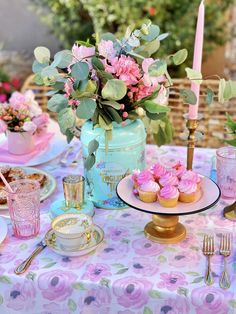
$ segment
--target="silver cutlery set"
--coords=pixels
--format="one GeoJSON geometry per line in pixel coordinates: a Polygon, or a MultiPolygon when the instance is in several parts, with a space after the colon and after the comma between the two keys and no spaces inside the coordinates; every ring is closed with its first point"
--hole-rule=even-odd
{"type": "Polygon", "coordinates": [[[69,155],[73,152],[74,148],[73,146],[68,146],[68,147],[60,160],[60,164],[64,167],[77,167],[82,161],[82,148],[79,149],[75,155],[72,161],[69,161],[69,155]]]}
{"type": "MultiPolygon", "coordinates": [[[[224,260],[224,268],[220,279],[219,284],[222,289],[228,289],[230,286],[230,277],[227,268],[227,257],[229,257],[231,253],[231,238],[230,234],[222,234],[221,236],[220,243],[219,254],[223,256],[224,260]]],[[[207,285],[211,285],[214,283],[214,279],[213,274],[211,268],[211,257],[216,253],[215,250],[214,237],[212,236],[205,235],[203,241],[203,247],[202,249],[203,253],[207,258],[207,270],[205,276],[205,282],[207,285]]]]}

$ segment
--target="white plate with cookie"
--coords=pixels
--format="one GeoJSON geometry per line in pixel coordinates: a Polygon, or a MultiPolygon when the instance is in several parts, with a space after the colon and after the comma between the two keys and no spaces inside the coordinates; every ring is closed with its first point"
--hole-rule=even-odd
{"type": "MultiPolygon", "coordinates": [[[[42,201],[48,198],[55,191],[56,187],[56,181],[54,177],[48,173],[42,170],[36,169],[38,168],[28,167],[16,167],[0,166],[2,172],[8,182],[11,182],[18,179],[27,179],[35,180],[39,182],[41,187],[40,200],[41,201],[42,201]]],[[[8,209],[6,196],[4,190],[3,191],[4,186],[2,181],[0,179],[0,210],[4,210],[8,209]]]]}

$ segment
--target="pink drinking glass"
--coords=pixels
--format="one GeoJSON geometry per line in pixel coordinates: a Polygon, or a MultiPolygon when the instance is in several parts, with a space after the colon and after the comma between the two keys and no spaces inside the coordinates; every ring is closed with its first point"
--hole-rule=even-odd
{"type": "Polygon", "coordinates": [[[217,149],[216,153],[217,155],[217,182],[221,190],[222,196],[224,198],[232,199],[236,199],[236,148],[234,147],[224,147],[217,149]]]}
{"type": "Polygon", "coordinates": [[[13,228],[14,235],[18,238],[22,238],[23,239],[35,237],[39,233],[40,225],[40,186],[38,182],[31,180],[27,180],[18,180],[10,183],[13,193],[7,189],[7,198],[10,216],[13,228]]]}

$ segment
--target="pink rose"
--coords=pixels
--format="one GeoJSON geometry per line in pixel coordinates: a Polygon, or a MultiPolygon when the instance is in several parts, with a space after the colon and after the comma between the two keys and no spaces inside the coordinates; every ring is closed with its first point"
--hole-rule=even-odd
{"type": "Polygon", "coordinates": [[[28,107],[25,103],[25,95],[21,94],[23,93],[18,92],[14,92],[10,98],[9,101],[10,105],[14,108],[13,109],[17,110],[22,109],[20,110],[28,109],[28,107]]]}
{"type": "Polygon", "coordinates": [[[42,129],[47,126],[47,125],[49,122],[49,117],[48,113],[43,113],[37,116],[38,117],[33,118],[32,122],[37,126],[37,129],[42,129]]]}
{"type": "Polygon", "coordinates": [[[7,307],[16,311],[23,313],[25,313],[33,308],[35,305],[36,290],[34,284],[35,283],[31,280],[24,280],[23,283],[17,283],[12,286],[10,290],[8,290],[5,294],[5,302],[7,307]]]}
{"type": "Polygon", "coordinates": [[[2,103],[6,101],[7,99],[7,95],[5,94],[0,94],[0,103],[2,103]]]}
{"type": "Polygon", "coordinates": [[[73,273],[68,271],[64,271],[60,269],[56,270],[45,272],[40,275],[38,279],[38,286],[41,291],[44,298],[49,300],[62,301],[66,300],[72,293],[73,292],[72,283],[76,282],[77,276],[73,273]]]}
{"type": "Polygon", "coordinates": [[[25,121],[22,127],[22,128],[24,131],[34,133],[36,131],[37,127],[37,126],[34,122],[30,121],[25,121]]]}
{"type": "Polygon", "coordinates": [[[153,284],[146,279],[144,278],[139,278],[131,276],[116,280],[113,285],[113,292],[114,294],[117,298],[118,303],[124,307],[127,308],[137,309],[142,307],[146,304],[148,303],[149,297],[149,292],[152,288],[153,284]]]}
{"type": "Polygon", "coordinates": [[[165,89],[164,85],[161,85],[160,89],[157,96],[154,101],[158,104],[161,105],[167,105],[168,101],[168,92],[166,88],[165,89]]]}
{"type": "Polygon", "coordinates": [[[7,124],[2,120],[0,120],[0,133],[4,133],[7,129],[7,124]]]}
{"type": "Polygon", "coordinates": [[[113,42],[110,40],[101,40],[101,41],[98,45],[98,50],[100,55],[109,60],[114,58],[116,55],[116,50],[114,49],[113,42]]]}

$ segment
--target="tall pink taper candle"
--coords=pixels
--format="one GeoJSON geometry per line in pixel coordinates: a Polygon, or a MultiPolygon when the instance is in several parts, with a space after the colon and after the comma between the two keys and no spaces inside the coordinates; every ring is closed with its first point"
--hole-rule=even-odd
{"type": "MultiPolygon", "coordinates": [[[[202,0],[200,5],[199,7],[197,25],[195,39],[194,53],[193,64],[193,69],[198,71],[201,72],[202,58],[203,47],[204,33],[204,21],[205,11],[204,0],[202,0]]],[[[195,94],[197,98],[197,103],[194,105],[189,105],[189,119],[196,119],[198,115],[199,98],[200,90],[200,85],[195,83],[191,83],[191,89],[195,94]]]]}

